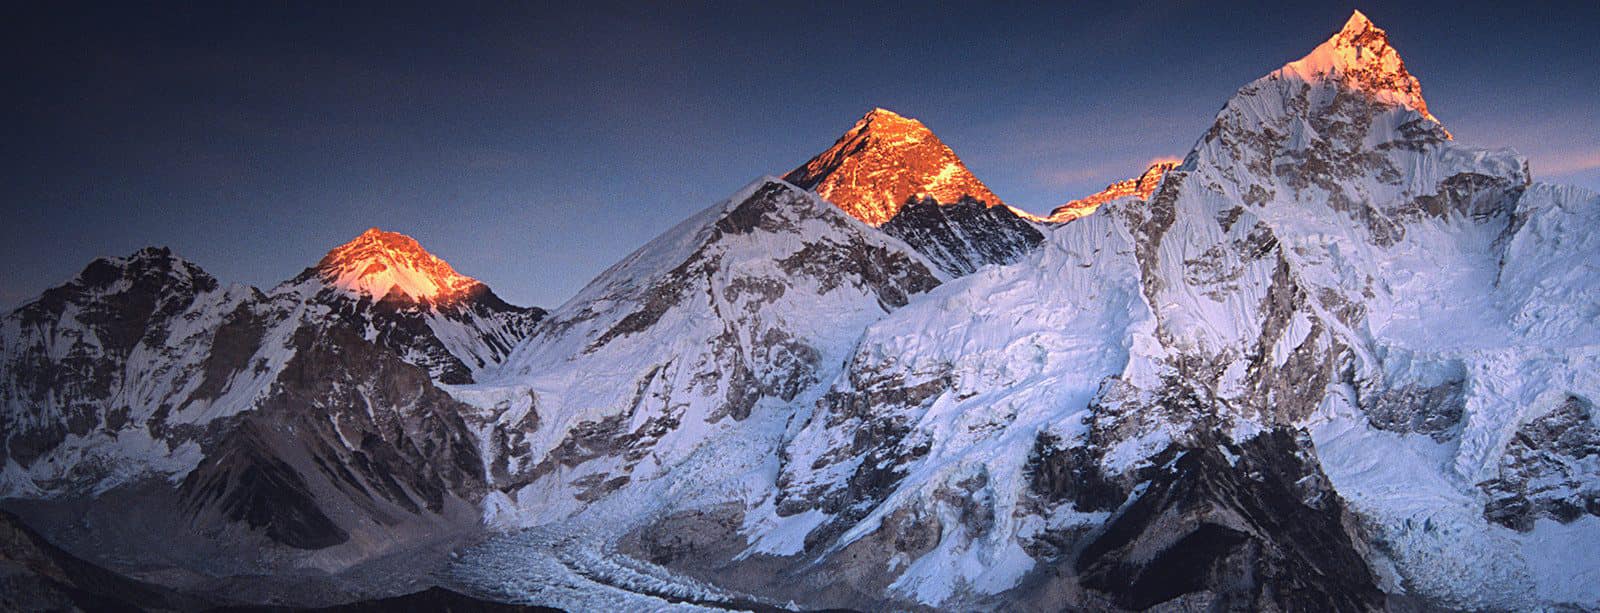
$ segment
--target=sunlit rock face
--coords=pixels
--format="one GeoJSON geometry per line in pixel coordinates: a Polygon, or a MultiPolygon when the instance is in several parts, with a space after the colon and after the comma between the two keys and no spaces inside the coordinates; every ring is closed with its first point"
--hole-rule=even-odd
{"type": "Polygon", "coordinates": [[[953,151],[920,122],[880,108],[868,113],[829,149],[787,175],[786,181],[811,191],[856,218],[910,244],[950,276],[963,276],[985,265],[1012,263],[1038,245],[1042,238],[1037,217],[1005,205],[961,163],[953,151]]]}
{"type": "Polygon", "coordinates": [[[1414,110],[1424,118],[1437,123],[1422,96],[1420,83],[1407,69],[1397,52],[1390,44],[1387,33],[1373,24],[1363,13],[1356,11],[1339,32],[1306,56],[1272,74],[1274,78],[1296,78],[1306,81],[1335,81],[1344,87],[1356,91],[1381,104],[1406,107],[1414,110]]]}
{"type": "Polygon", "coordinates": [[[784,176],[785,180],[799,187],[811,190],[867,224],[877,226],[889,221],[911,199],[931,198],[942,203],[954,203],[968,197],[990,206],[1002,206],[1001,200],[970,172],[952,150],[919,121],[879,108],[866,114],[830,148],[784,176]]]}
{"type": "Polygon", "coordinates": [[[1091,214],[1104,204],[1113,200],[1132,197],[1141,200],[1148,199],[1155,190],[1164,176],[1178,166],[1179,160],[1163,160],[1151,164],[1140,176],[1112,183],[1100,192],[1067,203],[1054,209],[1046,219],[1051,222],[1064,223],[1091,214]]]}
{"type": "Polygon", "coordinates": [[[459,274],[447,263],[423,249],[416,240],[403,234],[371,228],[353,240],[330,251],[313,269],[318,277],[331,286],[381,299],[394,293],[400,298],[419,302],[446,303],[461,299],[477,281],[459,274]]]}
{"type": "Polygon", "coordinates": [[[327,315],[361,331],[367,340],[391,349],[408,361],[426,368],[437,381],[454,384],[467,383],[505,358],[517,342],[528,335],[545,313],[542,309],[518,307],[505,302],[481,282],[456,272],[448,263],[425,250],[413,237],[373,228],[331,251],[316,265],[274,291],[279,294],[293,294],[329,308],[327,315]]]}

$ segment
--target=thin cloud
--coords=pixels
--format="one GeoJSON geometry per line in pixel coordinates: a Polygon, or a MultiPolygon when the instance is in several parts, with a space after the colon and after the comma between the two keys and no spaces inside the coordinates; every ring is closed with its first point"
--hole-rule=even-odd
{"type": "Polygon", "coordinates": [[[1600,151],[1589,151],[1552,155],[1544,155],[1530,162],[1535,176],[1547,176],[1552,177],[1570,175],[1600,169],[1600,151]]]}
{"type": "MultiPolygon", "coordinates": [[[[1058,188],[1065,188],[1077,186],[1077,184],[1109,177],[1122,170],[1122,165],[1103,164],[1094,167],[1065,169],[1051,169],[1041,170],[1038,174],[1039,178],[1046,186],[1058,188]]],[[[1107,182],[1115,180],[1107,178],[1107,182]]]]}
{"type": "Polygon", "coordinates": [[[1100,182],[1108,185],[1113,182],[1137,177],[1149,167],[1158,163],[1171,162],[1182,162],[1181,158],[1169,156],[1158,156],[1149,159],[1141,165],[1128,160],[1123,160],[1086,167],[1063,169],[1043,169],[1038,174],[1039,179],[1049,186],[1063,188],[1080,187],[1082,183],[1100,182]]]}

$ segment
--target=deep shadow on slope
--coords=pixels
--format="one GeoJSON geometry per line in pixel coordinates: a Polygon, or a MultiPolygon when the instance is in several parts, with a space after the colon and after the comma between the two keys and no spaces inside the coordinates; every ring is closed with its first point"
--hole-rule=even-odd
{"type": "Polygon", "coordinates": [[[386,612],[493,613],[547,613],[561,611],[553,608],[499,603],[475,598],[438,587],[404,595],[312,609],[284,607],[232,606],[217,607],[217,603],[130,578],[73,556],[48,542],[10,513],[0,510],[0,611],[65,611],[76,610],[102,612],[173,611],[212,611],[238,613],[304,611],[348,613],[386,612]]]}
{"type": "Polygon", "coordinates": [[[1075,565],[1084,585],[1106,595],[1119,607],[1141,609],[1176,601],[1213,607],[1244,607],[1254,609],[1361,611],[1384,609],[1385,598],[1359,549],[1342,501],[1315,464],[1308,442],[1281,428],[1237,444],[1219,440],[1214,444],[1171,449],[1158,456],[1147,486],[1079,555],[1075,565]]]}
{"type": "Polygon", "coordinates": [[[9,512],[0,511],[0,610],[12,611],[67,610],[107,611],[174,610],[194,610],[205,606],[204,602],[161,587],[128,578],[73,556],[51,544],[9,512]]]}

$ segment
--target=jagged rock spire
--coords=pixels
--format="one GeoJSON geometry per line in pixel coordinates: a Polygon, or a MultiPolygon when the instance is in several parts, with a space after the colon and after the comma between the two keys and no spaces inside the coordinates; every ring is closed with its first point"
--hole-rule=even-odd
{"type": "Polygon", "coordinates": [[[1411,107],[1428,119],[1438,121],[1429,111],[1421,93],[1420,83],[1407,69],[1396,50],[1390,45],[1387,33],[1378,27],[1360,11],[1355,11],[1341,30],[1306,56],[1285,66],[1273,75],[1281,77],[1291,75],[1310,81],[1328,78],[1340,79],[1348,86],[1363,91],[1379,101],[1411,107]]]}

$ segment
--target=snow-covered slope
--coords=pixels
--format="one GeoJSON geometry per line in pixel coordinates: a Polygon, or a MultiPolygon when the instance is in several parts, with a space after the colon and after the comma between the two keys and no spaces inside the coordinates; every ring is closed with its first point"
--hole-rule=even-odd
{"type": "Polygon", "coordinates": [[[709,441],[732,433],[766,439],[771,452],[793,405],[836,372],[862,328],[940,282],[936,272],[909,247],[874,230],[806,192],[778,179],[757,180],[729,199],[694,216],[612,267],[550,316],[535,335],[517,349],[491,382],[458,393],[493,412],[484,437],[497,485],[517,512],[511,522],[547,522],[629,483],[650,480],[668,472],[709,441]]]}
{"type": "MultiPolygon", "coordinates": [[[[559,531],[560,538],[648,566],[652,582],[681,573],[729,589],[813,605],[1029,609],[1065,601],[1093,609],[1154,606],[1373,609],[1395,593],[1450,607],[1596,606],[1595,448],[1596,246],[1590,232],[1600,214],[1600,197],[1581,190],[1534,184],[1520,155],[1458,145],[1427,110],[1416,83],[1382,33],[1359,13],[1309,56],[1240,89],[1181,165],[1168,171],[1150,197],[1112,199],[1100,211],[1049,231],[1040,248],[1013,264],[976,270],[868,324],[834,378],[771,409],[788,418],[773,458],[740,437],[705,436],[690,458],[645,484],[618,482],[610,496],[587,502],[605,521],[559,531]]],[[[559,492],[546,493],[519,508],[550,509],[559,492]]],[[[624,278],[650,257],[625,262],[610,275],[624,278]]],[[[545,404],[544,419],[561,419],[570,408],[545,404]]],[[[548,527],[532,531],[529,543],[555,538],[548,527]]],[[[526,363],[565,371],[530,352],[526,363]]]]}
{"type": "MultiPolygon", "coordinates": [[[[1161,381],[1128,378],[1135,398],[1178,385],[1217,405],[1235,430],[1287,425],[1312,427],[1324,470],[1351,506],[1376,528],[1372,540],[1396,566],[1400,588],[1454,606],[1527,606],[1533,602],[1595,602],[1600,594],[1572,592],[1596,564],[1542,565],[1538,558],[1573,560],[1574,549],[1546,536],[1511,533],[1495,523],[1488,480],[1517,460],[1511,442],[1525,423],[1573,398],[1592,398],[1594,340],[1592,263],[1565,225],[1589,223],[1598,213],[1595,194],[1530,184],[1526,162],[1514,153],[1458,146],[1427,110],[1417,85],[1382,32],[1357,12],[1340,32],[1306,57],[1241,89],[1182,165],[1169,175],[1135,225],[1146,300],[1156,307],[1159,349],[1135,356],[1138,369],[1162,374],[1161,381]],[[1410,480],[1364,479],[1390,458],[1402,458],[1410,480]],[[1531,540],[1551,547],[1541,552],[1518,544],[1531,540]],[[1540,292],[1559,280],[1572,285],[1540,292]]],[[[1568,513],[1545,529],[1567,533],[1594,522],[1568,513]]]]}
{"type": "Polygon", "coordinates": [[[485,522],[503,531],[463,552],[447,576],[497,598],[575,608],[821,608],[985,610],[1371,610],[1394,606],[1513,610],[1600,607],[1600,374],[1600,194],[1534,182],[1522,156],[1458,144],[1434,117],[1388,36],[1359,13],[1307,56],[1237,90],[1180,165],[1159,165],[1042,223],[1001,205],[921,123],[875,110],[827,152],[782,179],[763,178],[669,230],[608,270],[550,315],[508,306],[401,235],[372,230],[270,293],[227,287],[163,250],[95,262],[76,279],[6,317],[1,330],[4,494],[60,539],[98,533],[114,556],[162,557],[162,577],[197,568],[213,574],[345,571],[392,552],[439,557],[485,522]]]}
{"type": "Polygon", "coordinates": [[[265,298],[251,287],[224,287],[197,266],[172,255],[167,249],[143,249],[128,257],[97,259],[75,278],[6,316],[0,346],[4,353],[0,399],[3,403],[5,473],[0,490],[5,496],[32,496],[68,493],[93,494],[152,472],[180,476],[201,458],[201,435],[210,423],[241,411],[271,384],[270,372],[281,368],[288,355],[258,351],[265,333],[235,334],[240,328],[257,329],[256,311],[265,298]]]}
{"type": "MultiPolygon", "coordinates": [[[[1306,58],[1241,89],[1181,167],[1171,172],[1149,202],[1109,210],[1132,238],[1130,251],[1154,325],[1121,341],[1132,349],[1127,366],[1092,401],[1095,422],[1112,434],[1097,464],[1116,476],[1171,441],[1188,446],[1217,430],[1238,439],[1265,429],[1310,427],[1323,469],[1354,511],[1374,527],[1372,561],[1395,568],[1389,587],[1453,606],[1526,606],[1540,602],[1594,603],[1600,595],[1586,590],[1597,562],[1581,543],[1598,542],[1586,510],[1594,488],[1590,469],[1594,337],[1593,249],[1574,232],[1600,214],[1595,195],[1572,189],[1531,185],[1523,159],[1512,153],[1457,146],[1424,108],[1416,85],[1381,32],[1357,13],[1343,30],[1306,58]],[[1405,458],[1403,465],[1380,469],[1390,458],[1405,458]],[[1174,412],[1174,399],[1193,405],[1174,412]]],[[[914,562],[896,584],[907,587],[948,585],[954,565],[919,578],[914,562]]],[[[943,424],[903,435],[937,449],[949,428],[943,424]]],[[[981,589],[995,566],[988,563],[957,574],[981,589]]],[[[992,561],[1005,550],[1003,539],[979,550],[992,561]]],[[[998,486],[982,495],[1003,504],[1012,491],[998,486]]],[[[897,365],[916,361],[904,350],[884,351],[897,365]]],[[[933,321],[931,328],[971,329],[974,324],[933,321]]],[[[948,538],[923,559],[958,559],[941,551],[948,538]]],[[[937,395],[923,404],[934,409],[949,399],[937,395]]],[[[916,592],[939,603],[946,592],[916,592]]],[[[917,372],[902,365],[890,377],[917,372]]]]}

